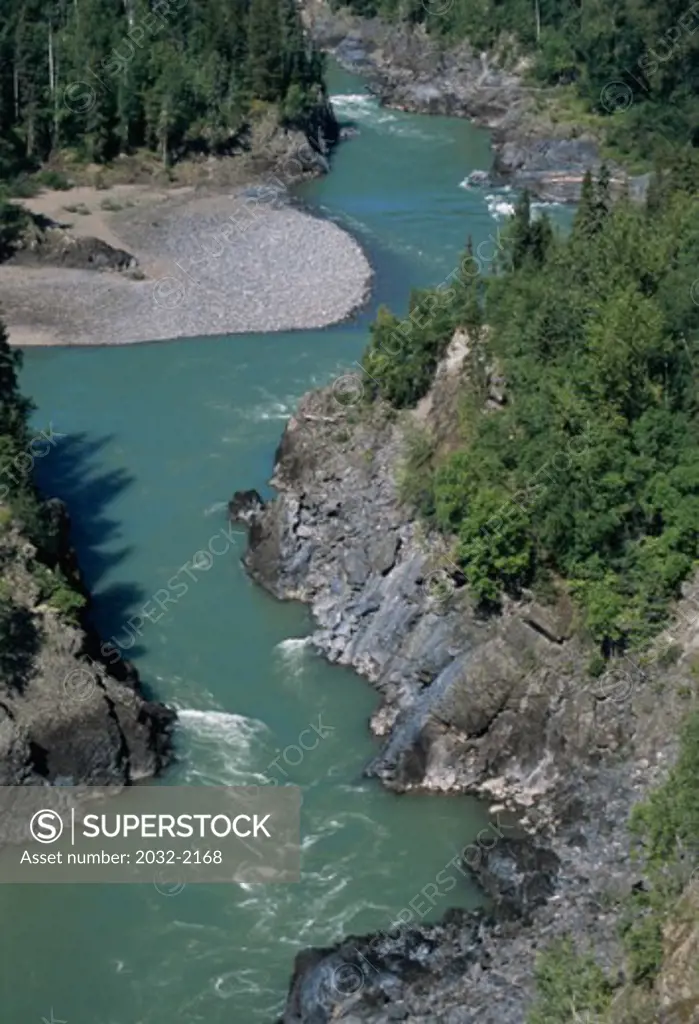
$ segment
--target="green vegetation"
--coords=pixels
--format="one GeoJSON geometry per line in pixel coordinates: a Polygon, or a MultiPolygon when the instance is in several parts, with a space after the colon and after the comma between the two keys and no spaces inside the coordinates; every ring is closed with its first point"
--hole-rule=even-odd
{"type": "MultiPolygon", "coordinates": [[[[301,121],[323,95],[321,56],[304,36],[295,0],[160,0],[155,4],[137,0],[118,6],[99,0],[82,0],[48,7],[39,0],[5,0],[0,28],[0,180],[8,180],[33,170],[66,148],[79,158],[100,163],[142,147],[158,153],[164,165],[191,151],[224,152],[237,139],[255,102],[277,104],[283,123],[301,121]]],[[[62,180],[56,171],[44,171],[46,185],[62,188],[62,180]]]]}
{"type": "Polygon", "coordinates": [[[576,953],[571,941],[567,939],[553,944],[538,957],[535,972],[537,1000],[527,1017],[527,1024],[570,1024],[575,1020],[588,1020],[590,1014],[603,1014],[611,1004],[612,988],[603,971],[591,955],[581,955],[576,953]]]}
{"type": "MultiPolygon", "coordinates": [[[[455,275],[448,288],[428,290],[412,290],[408,315],[402,322],[383,306],[379,309],[376,320],[371,327],[371,340],[364,356],[363,365],[370,379],[377,382],[383,398],[397,409],[415,405],[427,392],[432,382],[436,368],[447,347],[456,326],[465,326],[476,340],[480,337],[482,318],[479,280],[467,277],[473,266],[473,256],[467,252],[462,265],[464,273],[455,275]]],[[[368,388],[366,394],[370,399],[376,391],[368,388]]]]}
{"type": "MultiPolygon", "coordinates": [[[[80,613],[86,603],[85,597],[63,573],[58,565],[58,525],[36,490],[31,473],[32,458],[31,453],[32,436],[28,421],[34,406],[20,393],[17,377],[22,358],[20,351],[10,348],[4,326],[0,322],[0,535],[6,535],[14,526],[37,548],[37,558],[29,567],[39,589],[38,599],[48,604],[69,621],[78,622],[80,613]]],[[[26,675],[27,666],[37,642],[36,630],[31,612],[15,600],[14,586],[5,579],[0,579],[0,676],[14,686],[20,686],[26,675]]]]}
{"type": "MultiPolygon", "coordinates": [[[[0,534],[5,535],[16,526],[36,547],[40,561],[34,564],[32,571],[40,586],[40,598],[47,601],[62,615],[75,622],[86,600],[57,569],[54,573],[48,566],[56,563],[57,537],[51,518],[37,492],[30,473],[32,458],[30,453],[32,437],[27,423],[33,406],[19,391],[17,373],[21,363],[21,353],[10,348],[4,327],[0,322],[0,534]]],[[[17,600],[14,584],[4,577],[0,582],[0,680],[12,688],[21,690],[25,684],[39,646],[40,639],[34,615],[30,609],[17,600]]],[[[2,558],[11,563],[11,557],[3,547],[2,558]]]]}
{"type": "Polygon", "coordinates": [[[639,645],[660,629],[669,605],[699,558],[699,411],[697,404],[699,317],[695,281],[699,252],[699,213],[688,194],[697,163],[683,154],[652,186],[645,209],[622,199],[612,207],[606,175],[595,185],[588,178],[570,237],[556,238],[545,218],[534,219],[524,196],[504,242],[495,274],[475,278],[468,253],[458,274],[441,289],[413,296],[411,315],[401,322],[384,309],[379,313],[364,360],[376,393],[397,408],[413,406],[429,388],[437,362],[458,326],[468,328],[471,340],[468,371],[463,387],[462,444],[444,458],[431,457],[427,443],[412,444],[402,489],[434,527],[457,539],[456,555],[472,591],[484,607],[496,607],[503,593],[514,595],[546,578],[562,578],[579,606],[582,624],[604,654],[639,645]],[[489,373],[498,372],[506,381],[506,403],[495,409],[485,409],[489,373]]]}
{"type": "Polygon", "coordinates": [[[695,712],[686,720],[681,736],[679,759],[664,784],[654,790],[632,813],[631,824],[642,858],[643,879],[623,901],[620,926],[625,952],[627,985],[620,1003],[621,1018],[612,1009],[613,986],[591,956],[576,954],[570,940],[555,943],[539,956],[535,974],[537,997],[526,1024],[567,1024],[594,1014],[594,1020],[656,1020],[653,986],[668,953],[666,926],[678,924],[692,878],[696,879],[699,861],[699,713],[695,712]],[[624,1009],[632,1006],[645,1009],[640,1017],[624,1015],[624,1009]]]}
{"type": "Polygon", "coordinates": [[[39,599],[48,604],[63,617],[74,622],[79,622],[79,612],[85,607],[86,601],[85,597],[72,587],[59,568],[52,571],[40,562],[33,567],[33,575],[40,588],[39,599]]]}
{"type": "Polygon", "coordinates": [[[21,207],[7,200],[0,191],[0,262],[7,258],[12,252],[16,243],[27,225],[29,216],[21,207]]]}
{"type": "Polygon", "coordinates": [[[631,821],[632,829],[640,844],[647,872],[647,883],[633,893],[628,903],[622,926],[632,979],[636,984],[651,984],[660,969],[663,955],[663,929],[686,884],[699,867],[699,713],[695,712],[687,718],[681,735],[680,754],[665,783],[651,793],[648,799],[634,809],[631,821]]]}
{"type": "Polygon", "coordinates": [[[570,85],[580,102],[580,109],[572,112],[573,120],[583,125],[596,115],[609,143],[623,153],[652,160],[665,152],[669,143],[697,142],[699,135],[699,15],[693,6],[677,0],[659,4],[649,0],[572,0],[455,0],[451,3],[424,3],[418,0],[337,0],[338,7],[347,5],[364,16],[378,14],[410,24],[423,23],[432,36],[447,45],[466,39],[478,50],[498,48],[501,53],[525,53],[533,57],[534,85],[570,85]]]}
{"type": "Polygon", "coordinates": [[[15,524],[37,549],[42,562],[52,566],[57,562],[57,527],[36,489],[31,473],[33,458],[31,454],[32,434],[29,427],[29,417],[34,407],[21,393],[18,385],[17,374],[22,362],[21,351],[10,348],[4,326],[0,321],[0,531],[4,532],[15,524]]]}

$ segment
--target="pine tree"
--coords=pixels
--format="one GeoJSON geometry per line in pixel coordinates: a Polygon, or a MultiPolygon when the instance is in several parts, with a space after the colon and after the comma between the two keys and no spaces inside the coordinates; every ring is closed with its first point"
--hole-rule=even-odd
{"type": "Polygon", "coordinates": [[[284,79],[284,64],[279,0],[251,0],[248,24],[248,66],[251,89],[254,96],[265,101],[272,101],[280,96],[282,92],[284,79]]]}
{"type": "Polygon", "coordinates": [[[592,174],[589,168],[585,172],[582,183],[580,199],[574,221],[574,231],[579,234],[588,235],[594,232],[596,225],[595,193],[592,174]]]}
{"type": "Polygon", "coordinates": [[[601,227],[607,218],[611,208],[611,186],[609,169],[606,163],[602,163],[599,172],[595,193],[595,209],[598,228],[601,227]]]}
{"type": "Polygon", "coordinates": [[[22,365],[22,355],[20,351],[9,346],[6,328],[0,320],[0,436],[7,436],[16,450],[22,450],[28,442],[28,417],[33,408],[32,403],[21,394],[18,383],[18,373],[22,365]]]}
{"type": "Polygon", "coordinates": [[[14,176],[24,169],[35,169],[57,149],[69,147],[100,163],[144,145],[157,150],[165,164],[191,146],[222,149],[241,128],[255,98],[278,105],[281,120],[290,116],[305,126],[323,95],[323,58],[304,35],[295,0],[193,0],[167,8],[147,0],[126,0],[115,5],[112,0],[0,0],[0,178],[14,176]]]}
{"type": "Polygon", "coordinates": [[[511,263],[514,270],[519,269],[527,259],[530,241],[531,213],[531,204],[529,192],[525,190],[517,203],[510,231],[511,249],[511,263]]]}

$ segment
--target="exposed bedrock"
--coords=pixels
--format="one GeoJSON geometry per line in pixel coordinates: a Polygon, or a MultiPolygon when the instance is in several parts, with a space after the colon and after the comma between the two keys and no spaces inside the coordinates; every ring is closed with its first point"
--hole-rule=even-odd
{"type": "MultiPolygon", "coordinates": [[[[369,725],[385,744],[366,771],[397,791],[416,788],[477,794],[496,806],[514,810],[517,827],[462,857],[492,904],[487,915],[450,912],[439,925],[425,925],[415,916],[399,932],[347,939],[331,949],[305,951],[298,958],[282,1024],[323,1024],[337,1019],[356,1024],[472,1024],[522,1024],[533,997],[533,971],[537,952],[569,933],[615,977],[620,960],[617,901],[640,880],[631,855],[627,821],[632,804],[663,776],[674,755],[678,720],[686,710],[690,661],[699,647],[699,632],[693,624],[676,632],[683,653],[675,665],[635,672],[630,664],[593,681],[586,671],[589,654],[573,633],[573,611],[565,601],[543,607],[530,594],[489,619],[478,615],[444,539],[428,534],[399,499],[406,426],[429,423],[439,446],[449,445],[459,392],[464,339],[456,334],[430,396],[413,412],[397,416],[384,408],[341,404],[348,397],[331,387],[306,395],[288,424],[276,454],[273,482],[278,496],[264,505],[255,492],[236,494],[230,512],[249,525],[248,572],[277,598],[308,602],[317,625],[312,642],[329,661],[352,666],[376,687],[382,700],[369,725]]],[[[696,583],[687,592],[689,604],[698,597],[696,583]]]]}
{"type": "Polygon", "coordinates": [[[278,450],[273,481],[279,496],[264,508],[247,506],[242,516],[251,526],[246,566],[254,578],[280,599],[298,599],[309,603],[318,626],[312,642],[330,661],[354,667],[377,687],[383,700],[370,725],[387,742],[368,770],[396,790],[419,787],[480,793],[543,813],[542,795],[555,793],[577,767],[621,752],[629,731],[630,703],[598,698],[580,662],[583,653],[569,636],[571,612],[565,605],[546,609],[532,600],[507,608],[500,618],[479,617],[442,540],[428,536],[400,501],[395,477],[400,473],[403,426],[380,408],[358,415],[338,404],[332,389],[307,395],[288,425],[278,450]]]}
{"type": "MultiPolygon", "coordinates": [[[[127,784],[158,774],[171,758],[171,739],[176,713],[162,704],[148,698],[132,665],[122,659],[110,666],[99,657],[100,640],[91,628],[71,623],[40,595],[50,569],[38,559],[37,550],[13,527],[3,534],[0,546],[4,582],[12,595],[15,610],[3,626],[11,631],[12,641],[2,656],[0,667],[0,786],[53,783],[98,785],[127,784]]],[[[50,504],[61,523],[61,548],[58,561],[64,577],[81,587],[74,554],[68,544],[68,520],[60,501],[50,504]]]]}
{"type": "MultiPolygon", "coordinates": [[[[312,37],[347,69],[362,75],[384,104],[413,112],[465,117],[493,131],[494,163],[486,179],[478,183],[497,187],[506,183],[528,189],[544,201],[577,202],[585,170],[598,171],[602,161],[596,139],[581,125],[557,122],[548,116],[541,102],[543,91],[526,83],[527,59],[513,62],[511,55],[499,52],[479,52],[466,42],[449,46],[437,36],[429,35],[421,25],[387,22],[379,18],[360,18],[344,9],[335,10],[322,0],[304,0],[304,17],[312,37]]],[[[628,179],[630,195],[642,197],[647,189],[648,175],[628,179]]],[[[610,165],[613,186],[621,187],[628,177],[620,166],[610,165]]]]}

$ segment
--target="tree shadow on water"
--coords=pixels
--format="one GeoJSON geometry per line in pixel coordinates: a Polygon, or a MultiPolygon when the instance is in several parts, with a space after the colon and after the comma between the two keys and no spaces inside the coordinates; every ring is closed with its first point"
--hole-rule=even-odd
{"type": "MultiPolygon", "coordinates": [[[[148,595],[136,583],[102,583],[105,576],[133,553],[133,546],[121,543],[122,529],[120,521],[109,512],[117,497],[134,484],[134,477],[124,468],[104,468],[105,452],[114,439],[111,435],[97,437],[81,432],[62,437],[45,457],[36,460],[34,468],[35,480],[44,498],[58,497],[67,504],[71,524],[70,541],[76,550],[82,577],[87,588],[94,597],[90,613],[91,621],[103,638],[127,636],[126,624],[131,616],[137,615],[148,595]]],[[[128,649],[124,656],[130,659],[144,652],[137,643],[128,649]]]]}

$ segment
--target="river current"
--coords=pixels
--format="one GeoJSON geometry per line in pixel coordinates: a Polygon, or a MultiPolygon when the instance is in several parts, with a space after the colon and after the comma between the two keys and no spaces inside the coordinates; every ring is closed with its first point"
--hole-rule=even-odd
{"type": "MultiPolygon", "coordinates": [[[[387,927],[485,823],[483,808],[468,798],[389,794],[361,773],[377,746],[366,725],[378,697],[355,673],[324,663],[306,642],[313,625],[303,606],[277,603],[249,582],[239,564],[245,538],[239,530],[207,571],[128,652],[148,687],[180,710],[177,763],[159,784],[245,784],[277,777],[303,786],[303,877],[295,886],[190,886],[170,897],[149,886],[0,886],[2,1006],[6,1024],[59,1020],[74,1024],[272,1024],[281,1008],[296,952],[307,945],[325,945],[344,935],[387,927]],[[313,725],[323,738],[298,761],[299,735],[313,725]]],[[[308,208],[345,226],[362,242],[376,272],[371,304],[353,322],[324,330],[267,335],[206,338],[115,348],[29,350],[20,383],[38,404],[37,421],[67,436],[38,467],[41,486],[69,502],[80,560],[95,598],[96,623],[105,637],[119,636],[127,619],[217,534],[226,530],[226,501],[235,488],[255,487],[264,493],[283,424],[304,391],[347,371],[360,356],[379,302],[404,311],[410,286],[437,284],[455,268],[469,234],[476,245],[496,236],[512,197],[463,188],[467,173],[490,165],[488,134],[464,121],[381,110],[358,79],[333,67],[329,80],[337,114],[356,123],[360,135],[338,148],[330,176],[303,185],[296,194],[308,208]]],[[[455,887],[424,916],[435,919],[450,906],[478,906],[481,896],[459,875],[455,887]]]]}

